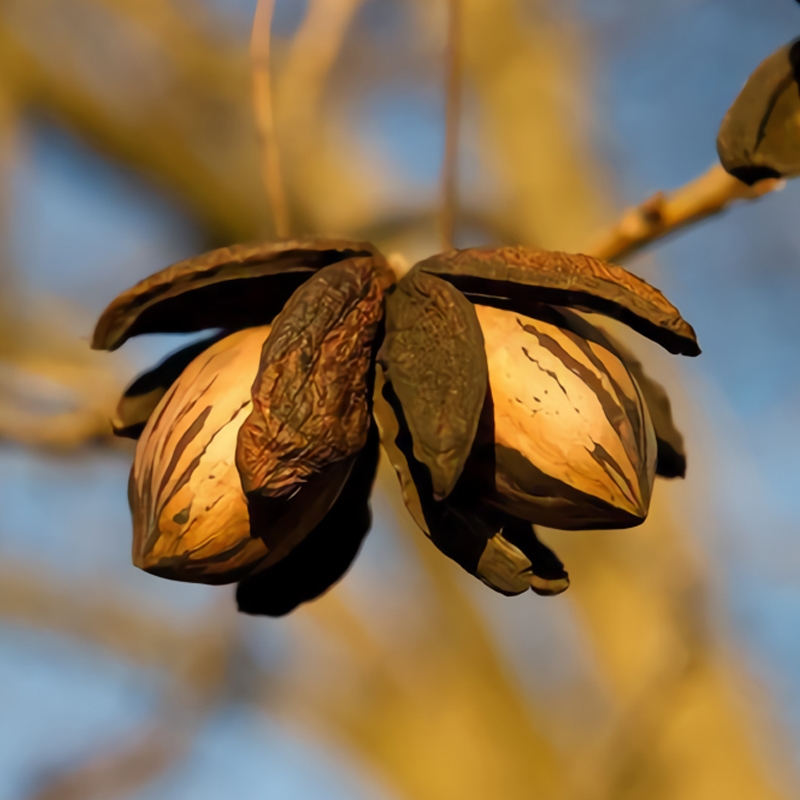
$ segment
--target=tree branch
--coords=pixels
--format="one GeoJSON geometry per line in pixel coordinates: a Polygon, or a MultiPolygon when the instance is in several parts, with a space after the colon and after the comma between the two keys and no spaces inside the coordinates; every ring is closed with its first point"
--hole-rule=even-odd
{"type": "Polygon", "coordinates": [[[785,183],[778,179],[765,179],[750,187],[730,175],[719,165],[715,165],[702,175],[671,193],[659,192],[636,207],[628,208],[616,224],[598,236],[586,252],[597,257],[611,261],[617,261],[629,256],[651,243],[681,229],[726,210],[732,203],[742,200],[754,200],[781,188],[785,183]]]}
{"type": "MultiPolygon", "coordinates": [[[[258,149],[247,125],[246,62],[236,53],[225,53],[215,41],[188,33],[157,41],[159,50],[174,66],[174,71],[165,71],[161,91],[138,95],[127,107],[120,108],[87,86],[74,62],[82,47],[79,39],[36,30],[42,46],[35,51],[29,45],[31,28],[50,13],[48,2],[30,0],[13,26],[4,16],[0,17],[0,83],[21,111],[43,111],[76,133],[91,146],[129,166],[178,199],[203,226],[211,241],[226,242],[253,239],[264,231],[265,208],[252,167],[258,149]],[[170,51],[174,39],[183,44],[170,51]]],[[[105,70],[103,62],[93,54],[84,55],[93,70],[105,70]]],[[[132,93],[126,81],[114,78],[116,94],[132,93]]],[[[117,2],[123,28],[125,3],[117,2]]],[[[120,33],[116,30],[109,30],[109,39],[120,33]]]]}
{"type": "Polygon", "coordinates": [[[311,0],[305,17],[291,43],[277,83],[278,106],[281,110],[281,128],[291,132],[293,145],[296,136],[307,143],[308,136],[317,127],[321,99],[329,75],[341,52],[345,38],[356,14],[365,0],[311,0]]]}
{"type": "Polygon", "coordinates": [[[211,686],[218,686],[225,672],[227,644],[232,626],[224,624],[222,614],[228,612],[230,605],[226,599],[223,609],[211,609],[202,623],[163,613],[157,615],[143,608],[110,584],[97,582],[83,583],[80,587],[55,572],[4,557],[0,574],[0,620],[37,629],[55,632],[91,643],[121,658],[140,665],[161,669],[180,686],[201,695],[206,694],[211,686]]]}
{"type": "Polygon", "coordinates": [[[171,709],[163,718],[144,729],[137,735],[122,743],[115,749],[95,754],[83,763],[59,772],[45,780],[43,785],[32,795],[31,800],[108,800],[117,797],[124,797],[143,787],[175,765],[185,756],[192,738],[192,727],[180,719],[188,716],[184,709],[171,709]]]}
{"type": "Polygon", "coordinates": [[[253,66],[253,101],[257,125],[262,147],[263,170],[262,175],[272,214],[277,239],[287,239],[290,235],[290,220],[285,190],[281,174],[280,155],[275,125],[271,71],[271,56],[270,52],[271,26],[275,0],[259,0],[256,10],[252,29],[251,46],[251,54],[253,66]]]}

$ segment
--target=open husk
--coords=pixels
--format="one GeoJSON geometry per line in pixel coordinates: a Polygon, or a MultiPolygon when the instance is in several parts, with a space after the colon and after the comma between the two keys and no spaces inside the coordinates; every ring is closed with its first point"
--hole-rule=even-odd
{"type": "Polygon", "coordinates": [[[179,262],[148,277],[115,298],[104,311],[95,328],[92,343],[94,349],[115,350],[131,337],[147,333],[192,332],[207,329],[237,330],[270,323],[293,293],[312,275],[326,266],[356,257],[373,259],[378,266],[384,264],[381,254],[370,243],[346,240],[311,239],[307,240],[238,244],[208,252],[179,262]]]}

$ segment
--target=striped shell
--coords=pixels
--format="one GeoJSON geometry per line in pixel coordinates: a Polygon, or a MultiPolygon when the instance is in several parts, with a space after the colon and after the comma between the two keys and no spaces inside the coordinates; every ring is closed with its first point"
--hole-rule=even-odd
{"type": "Polygon", "coordinates": [[[492,502],[513,516],[556,528],[575,529],[634,526],[647,516],[656,465],[656,440],[647,407],[633,378],[601,332],[571,314],[563,319],[577,324],[562,326],[496,308],[478,305],[476,309],[484,336],[494,414],[496,492],[492,502]]]}
{"type": "Polygon", "coordinates": [[[179,580],[221,583],[234,580],[268,553],[262,539],[251,535],[248,507],[235,461],[238,431],[252,409],[251,386],[258,370],[261,348],[270,330],[269,326],[241,330],[219,341],[195,358],[163,397],[147,423],[138,443],[129,484],[129,498],[134,520],[133,559],[136,566],[162,576],[179,580]]]}

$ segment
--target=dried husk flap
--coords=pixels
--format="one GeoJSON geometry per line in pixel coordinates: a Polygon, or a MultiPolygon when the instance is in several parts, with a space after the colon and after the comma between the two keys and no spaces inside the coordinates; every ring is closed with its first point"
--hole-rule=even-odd
{"type": "Polygon", "coordinates": [[[400,403],[412,437],[415,458],[429,469],[435,499],[443,499],[452,491],[461,473],[472,446],[487,388],[487,373],[482,336],[473,305],[449,283],[414,268],[400,283],[387,299],[385,339],[379,356],[388,380],[400,403]]]}
{"type": "Polygon", "coordinates": [[[795,40],[779,49],[762,62],[751,75],[723,119],[717,138],[717,149],[723,168],[750,186],[763,179],[796,176],[800,170],[800,40],[795,40]]]}
{"type": "Polygon", "coordinates": [[[162,398],[188,365],[199,355],[223,337],[213,336],[201,340],[170,354],[155,367],[137,377],[125,390],[118,404],[112,424],[115,435],[133,439],[139,438],[149,418],[162,398]]]}
{"type": "Polygon", "coordinates": [[[239,244],[212,251],[177,263],[147,278],[119,296],[104,311],[97,324],[92,343],[94,349],[114,350],[132,336],[149,333],[190,332],[214,328],[230,331],[269,323],[296,289],[318,269],[355,257],[370,257],[382,264],[384,260],[374,246],[366,242],[342,240],[300,240],[249,245],[239,244]]]}
{"type": "Polygon", "coordinates": [[[254,514],[266,513],[272,522],[270,532],[280,540],[268,562],[283,556],[319,523],[336,499],[353,466],[356,455],[365,447],[370,427],[376,332],[383,313],[383,295],[393,279],[387,271],[375,268],[371,258],[357,258],[322,269],[297,290],[275,320],[262,352],[257,378],[252,388],[253,409],[238,434],[237,465],[254,514]]]}
{"type": "Polygon", "coordinates": [[[417,264],[419,269],[446,279],[476,303],[512,309],[535,317],[537,307],[544,303],[600,313],[619,320],[673,353],[694,356],[700,353],[694,331],[662,293],[639,278],[619,267],[589,256],[545,251],[522,247],[505,247],[496,249],[475,249],[457,250],[434,256],[417,264]]]}
{"type": "Polygon", "coordinates": [[[489,540],[478,564],[478,576],[488,585],[505,594],[518,594],[529,588],[538,595],[553,596],[564,592],[570,585],[569,577],[560,558],[537,537],[532,524],[509,516],[503,524],[502,531],[489,540]]]}

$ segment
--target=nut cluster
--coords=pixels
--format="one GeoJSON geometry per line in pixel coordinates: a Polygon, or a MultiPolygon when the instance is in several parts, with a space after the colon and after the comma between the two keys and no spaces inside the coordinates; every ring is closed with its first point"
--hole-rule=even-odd
{"type": "Polygon", "coordinates": [[[622,269],[590,257],[517,248],[455,250],[420,262],[398,282],[375,246],[356,241],[310,240],[225,248],[176,264],[146,279],[114,300],[98,321],[93,347],[114,350],[135,334],[213,330],[217,333],[176,353],[131,384],[118,405],[115,432],[138,440],[130,481],[134,563],[149,572],[180,581],[236,583],[238,608],[247,613],[281,615],[324,592],[346,573],[372,523],[369,502],[381,444],[398,474],[407,507],[417,524],[441,551],[501,594],[558,594],[570,584],[562,563],[536,536],[533,524],[565,529],[618,528],[639,525],[647,516],[655,475],[683,476],[686,461],[666,395],[624,348],[579,312],[593,312],[617,319],[675,353],[698,355],[695,333],[659,291],[622,269]]]}

